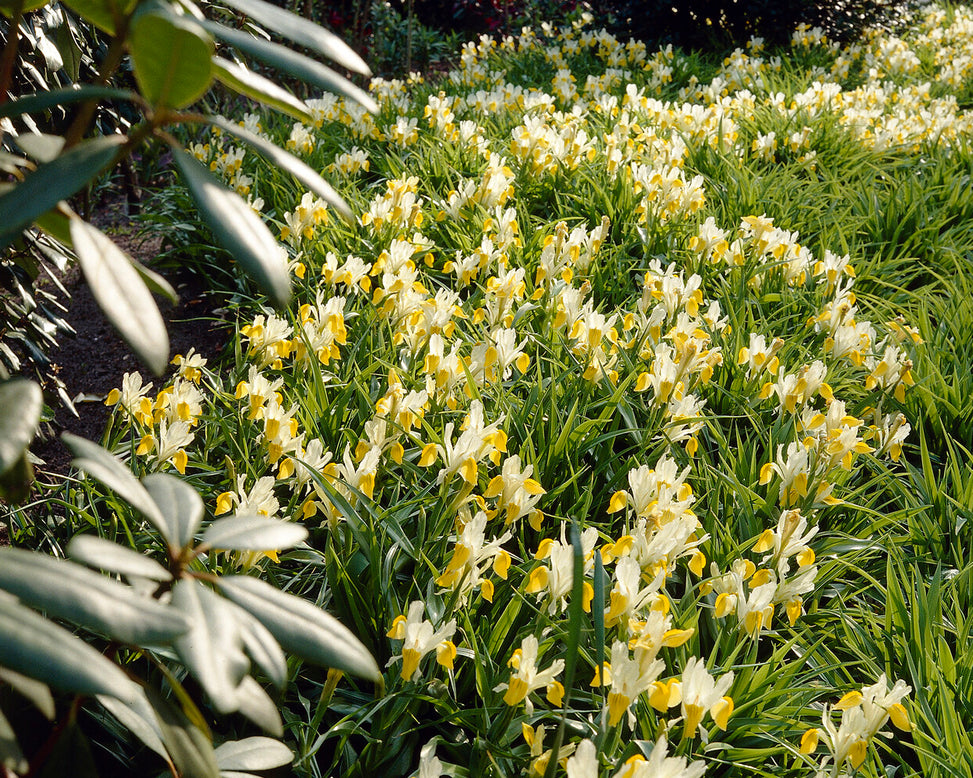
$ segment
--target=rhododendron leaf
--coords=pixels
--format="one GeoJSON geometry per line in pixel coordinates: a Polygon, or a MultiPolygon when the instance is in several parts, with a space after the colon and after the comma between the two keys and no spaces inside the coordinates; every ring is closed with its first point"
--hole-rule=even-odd
{"type": "Polygon", "coordinates": [[[379,680],[381,674],[375,661],[358,639],[341,623],[322,609],[298,597],[288,594],[257,578],[246,576],[224,576],[218,580],[218,585],[225,596],[248,611],[271,632],[283,648],[311,662],[334,668],[375,681],[379,680]]]}
{"type": "Polygon", "coordinates": [[[195,159],[180,149],[172,147],[173,157],[203,217],[220,242],[254,279],[276,307],[283,308],[290,299],[290,282],[286,260],[281,255],[281,249],[265,224],[245,200],[222,184],[195,159]]]}

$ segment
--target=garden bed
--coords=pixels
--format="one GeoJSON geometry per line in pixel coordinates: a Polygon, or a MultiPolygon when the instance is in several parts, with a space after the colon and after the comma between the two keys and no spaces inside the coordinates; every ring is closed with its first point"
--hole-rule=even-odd
{"type": "MultiPolygon", "coordinates": [[[[972,682],[969,553],[973,496],[970,346],[973,229],[970,15],[934,9],[907,37],[873,36],[854,48],[831,45],[814,29],[799,29],[788,49],[767,53],[757,39],[719,63],[673,50],[649,51],[578,24],[467,44],[458,69],[436,84],[374,80],[381,113],[374,117],[335,97],[313,101],[314,127],[254,113],[240,120],[328,174],[356,215],[352,224],[222,132],[194,140],[189,150],[260,210],[285,247],[297,300],[278,312],[256,295],[236,294],[229,313],[239,324],[221,362],[183,361],[173,379],[149,388],[131,373],[111,387],[116,408],[108,443],[138,475],[175,473],[202,495],[208,521],[232,511],[296,521],[310,531],[300,547],[208,554],[195,561],[201,577],[255,572],[327,608],[355,633],[383,669],[382,687],[290,663],[293,685],[280,701],[296,771],[308,775],[545,775],[585,776],[790,774],[943,775],[973,762],[970,713],[960,704],[972,682]]],[[[102,490],[85,484],[70,497],[79,511],[151,554],[160,549],[102,490]]]]}

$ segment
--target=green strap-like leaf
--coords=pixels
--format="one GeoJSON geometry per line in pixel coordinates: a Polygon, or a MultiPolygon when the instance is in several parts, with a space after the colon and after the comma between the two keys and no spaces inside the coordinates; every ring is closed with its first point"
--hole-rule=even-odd
{"type": "Polygon", "coordinates": [[[221,770],[267,770],[290,764],[293,758],[293,753],[280,741],[264,737],[250,737],[242,740],[226,742],[219,746],[215,751],[217,762],[221,770]]]}
{"type": "Polygon", "coordinates": [[[165,519],[158,506],[144,486],[125,465],[104,448],[93,442],[65,432],[61,439],[74,455],[73,466],[85,472],[113,491],[122,499],[142,514],[164,538],[168,540],[168,527],[165,519]]]}
{"type": "Polygon", "coordinates": [[[341,95],[360,104],[372,113],[378,113],[378,105],[370,95],[327,66],[278,44],[257,38],[249,33],[227,27],[210,21],[200,22],[214,36],[273,67],[316,87],[341,95]]]}
{"type": "Polygon", "coordinates": [[[129,701],[136,697],[136,688],[122,670],[85,642],[37,613],[14,602],[0,598],[0,665],[48,684],[63,691],[87,695],[103,694],[129,701]]]}
{"type": "Polygon", "coordinates": [[[132,91],[113,88],[88,85],[59,89],[23,96],[0,105],[0,118],[11,117],[17,117],[25,114],[41,112],[57,105],[66,105],[91,99],[104,99],[133,100],[136,96],[132,91]]]}
{"type": "Polygon", "coordinates": [[[134,73],[141,92],[153,105],[178,109],[190,105],[205,94],[213,80],[212,56],[216,47],[212,38],[196,21],[191,18],[154,10],[136,15],[129,38],[129,43],[134,73]]]}
{"type": "Polygon", "coordinates": [[[174,648],[187,668],[200,683],[214,706],[223,714],[236,711],[239,707],[237,699],[237,688],[249,669],[249,662],[243,650],[243,645],[233,611],[223,605],[225,601],[194,578],[186,578],[178,581],[172,589],[172,605],[184,615],[192,627],[174,643],[174,648]]]}
{"type": "Polygon", "coordinates": [[[371,76],[371,71],[366,63],[341,38],[320,26],[291,12],[261,0],[224,0],[225,4],[251,17],[260,24],[266,26],[273,32],[298,44],[316,51],[347,69],[367,76],[371,76]]]}
{"type": "Polygon", "coordinates": [[[234,62],[214,56],[212,60],[216,79],[231,89],[286,114],[299,121],[309,123],[313,120],[310,110],[306,104],[271,80],[234,62]]]}
{"type": "Polygon", "coordinates": [[[73,559],[94,568],[119,573],[128,577],[142,578],[157,581],[165,581],[173,578],[167,569],[151,558],[103,538],[90,535],[76,535],[69,543],[66,549],[67,555],[73,559]]]}
{"type": "Polygon", "coordinates": [[[338,193],[311,167],[298,158],[267,140],[246,130],[242,127],[219,116],[209,118],[211,123],[228,133],[234,135],[255,148],[260,153],[280,168],[290,173],[342,215],[350,223],[354,223],[354,217],[347,205],[338,193]]]}
{"type": "Polygon", "coordinates": [[[18,548],[0,548],[0,588],[14,595],[24,603],[44,611],[49,615],[101,632],[125,643],[137,645],[167,643],[186,631],[189,625],[183,616],[168,606],[139,594],[129,587],[69,561],[18,548]]]}
{"type": "Polygon", "coordinates": [[[0,382],[0,474],[4,473],[21,459],[35,433],[40,420],[43,407],[43,396],[39,385],[25,379],[17,377],[0,382]]]}
{"type": "Polygon", "coordinates": [[[283,648],[311,662],[335,668],[376,682],[382,677],[377,664],[365,647],[348,629],[322,609],[298,597],[288,594],[257,578],[246,576],[221,577],[217,583],[225,596],[251,613],[271,632],[283,648]]]}
{"type": "Polygon", "coordinates": [[[143,484],[160,510],[164,518],[165,538],[172,550],[177,552],[192,543],[203,517],[204,507],[202,500],[196,491],[186,483],[175,476],[163,473],[157,473],[148,476],[143,480],[143,484]]]}
{"type": "Polygon", "coordinates": [[[37,218],[53,208],[62,200],[72,196],[114,161],[120,147],[125,141],[124,137],[116,135],[98,137],[73,147],[54,160],[40,166],[21,183],[0,196],[0,248],[6,247],[28,226],[37,218]]]}
{"type": "Polygon", "coordinates": [[[202,536],[202,543],[211,548],[226,550],[238,550],[257,551],[278,550],[293,547],[307,538],[309,532],[303,527],[294,523],[259,515],[235,515],[214,521],[205,531],[202,536]]]}
{"type": "Polygon", "coordinates": [[[70,229],[72,243],[83,272],[95,299],[106,316],[124,339],[154,373],[161,375],[167,366],[169,354],[169,340],[164,321],[152,296],[141,276],[129,257],[98,229],[79,218],[71,218],[70,229]]]}
{"type": "Polygon", "coordinates": [[[267,227],[244,199],[221,184],[202,164],[182,150],[174,147],[172,151],[174,159],[204,219],[213,231],[218,240],[254,279],[275,306],[282,309],[290,300],[290,281],[286,261],[281,255],[281,249],[267,227]]]}

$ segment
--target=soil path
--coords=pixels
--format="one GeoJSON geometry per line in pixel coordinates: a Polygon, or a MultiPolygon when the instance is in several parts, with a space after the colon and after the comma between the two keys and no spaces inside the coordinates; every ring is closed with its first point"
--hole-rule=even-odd
{"type": "MultiPolygon", "coordinates": [[[[77,333],[73,336],[61,336],[59,347],[49,355],[75,404],[78,415],[74,416],[67,408],[58,407],[53,424],[47,424],[31,449],[44,463],[36,467],[37,479],[49,483],[68,472],[71,456],[58,437],[64,430],[100,443],[111,410],[102,401],[112,389],[121,386],[122,376],[127,372],[138,371],[158,389],[164,380],[152,375],[125,344],[105,318],[78,269],[74,266],[63,280],[71,295],[67,320],[77,333]]],[[[170,341],[170,356],[186,353],[191,347],[212,362],[219,354],[227,341],[227,326],[220,316],[217,298],[198,275],[183,269],[176,272],[162,272],[179,294],[178,306],[159,299],[160,310],[167,324],[170,341]]],[[[150,265],[158,253],[161,242],[159,235],[139,235],[136,225],[123,215],[108,215],[109,224],[98,223],[118,245],[136,259],[150,265]]]]}

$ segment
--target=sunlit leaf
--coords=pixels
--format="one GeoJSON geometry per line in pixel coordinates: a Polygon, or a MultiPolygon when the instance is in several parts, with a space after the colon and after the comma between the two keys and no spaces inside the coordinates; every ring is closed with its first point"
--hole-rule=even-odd
{"type": "Polygon", "coordinates": [[[5,599],[0,599],[0,664],[15,671],[44,682],[63,691],[87,695],[103,694],[130,701],[136,697],[136,687],[121,669],[92,647],[66,630],[27,608],[5,599]]]}
{"type": "Polygon", "coordinates": [[[283,737],[283,723],[277,705],[258,682],[250,676],[245,676],[236,690],[236,696],[239,712],[266,732],[277,737],[283,737]]]}
{"type": "Polygon", "coordinates": [[[263,624],[247,611],[229,600],[225,600],[227,607],[234,609],[234,616],[239,628],[245,651],[251,659],[267,676],[277,688],[281,689],[286,685],[288,670],[284,653],[276,639],[263,624]]]}
{"type": "Polygon", "coordinates": [[[308,535],[307,530],[297,524],[260,515],[236,515],[214,521],[203,533],[201,541],[211,548],[226,550],[246,550],[253,551],[276,550],[292,547],[306,539],[308,535]]]}
{"type": "Polygon", "coordinates": [[[226,132],[236,136],[253,147],[261,154],[281,169],[291,174],[312,191],[324,200],[350,222],[354,222],[354,217],[347,205],[338,193],[312,168],[297,157],[282,149],[271,142],[246,130],[240,126],[220,117],[212,117],[211,122],[226,132]]]}
{"type": "Polygon", "coordinates": [[[101,231],[79,218],[72,218],[70,229],[73,246],[91,291],[99,306],[122,337],[155,374],[161,375],[167,366],[169,354],[169,340],[164,321],[152,296],[130,258],[101,231]]]}
{"type": "Polygon", "coordinates": [[[192,542],[202,520],[204,512],[204,505],[198,493],[189,485],[175,476],[163,473],[156,473],[145,477],[143,484],[158,507],[164,519],[165,539],[172,549],[176,551],[186,547],[192,542]]]}
{"type": "Polygon", "coordinates": [[[214,706],[222,713],[229,713],[238,709],[237,688],[249,669],[249,662],[243,651],[243,645],[233,611],[226,607],[223,599],[192,577],[177,581],[172,590],[172,605],[182,613],[191,625],[189,631],[175,641],[174,648],[185,665],[202,686],[214,706]]]}
{"type": "Polygon", "coordinates": [[[378,113],[378,105],[370,95],[327,66],[281,45],[257,38],[248,33],[208,21],[202,23],[210,33],[243,52],[264,62],[274,68],[295,77],[308,84],[345,97],[361,105],[371,112],[378,113]]]}
{"type": "Polygon", "coordinates": [[[7,547],[0,549],[0,588],[18,597],[23,603],[42,610],[48,614],[103,633],[125,643],[139,645],[169,642],[188,629],[188,622],[172,608],[142,595],[125,585],[71,562],[24,549],[7,547]]]}
{"type": "Polygon", "coordinates": [[[267,770],[290,764],[294,754],[280,741],[264,737],[250,737],[242,740],[226,742],[219,746],[215,751],[218,765],[223,770],[267,770]]]}
{"type": "Polygon", "coordinates": [[[312,119],[309,109],[305,103],[271,80],[234,62],[213,56],[213,62],[215,78],[231,89],[286,114],[299,121],[311,123],[312,119]]]}
{"type": "Polygon", "coordinates": [[[159,581],[169,580],[172,576],[162,565],[145,555],[95,535],[77,535],[68,543],[66,554],[73,559],[94,568],[115,572],[126,576],[159,581]]]}
{"type": "Polygon", "coordinates": [[[353,633],[322,609],[298,597],[288,594],[257,578],[246,576],[226,576],[219,579],[218,585],[225,596],[250,612],[271,632],[283,648],[311,662],[334,668],[375,681],[382,675],[374,659],[353,633]]]}
{"type": "Polygon", "coordinates": [[[368,76],[372,73],[366,63],[341,38],[320,26],[291,12],[261,0],[224,0],[226,4],[245,14],[278,35],[313,50],[334,61],[346,69],[368,76]]]}
{"type": "Polygon", "coordinates": [[[23,455],[34,435],[40,420],[43,404],[43,396],[39,385],[25,379],[17,377],[0,382],[0,475],[11,468],[23,455]]]}
{"type": "Polygon", "coordinates": [[[135,78],[143,95],[156,107],[182,108],[196,101],[208,90],[213,78],[213,68],[211,60],[215,47],[212,37],[192,18],[154,11],[136,14],[129,37],[129,45],[135,78]]]}
{"type": "Polygon", "coordinates": [[[203,217],[219,241],[253,278],[275,306],[285,307],[290,298],[290,281],[285,258],[281,256],[281,249],[265,224],[244,199],[224,186],[195,159],[178,148],[172,148],[173,157],[203,217]]]}

